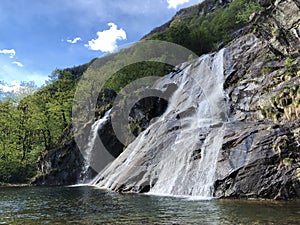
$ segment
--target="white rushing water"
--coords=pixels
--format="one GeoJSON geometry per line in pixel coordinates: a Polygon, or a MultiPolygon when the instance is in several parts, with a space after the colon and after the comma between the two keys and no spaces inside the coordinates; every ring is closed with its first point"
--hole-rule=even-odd
{"type": "Polygon", "coordinates": [[[90,182],[89,181],[88,179],[88,171],[91,165],[91,161],[93,153],[95,142],[97,138],[98,134],[98,130],[108,121],[110,117],[111,109],[107,111],[106,111],[104,117],[96,121],[95,122],[92,126],[91,129],[88,142],[86,147],[84,151],[85,155],[84,156],[85,162],[79,181],[79,185],[90,182]]]}
{"type": "Polygon", "coordinates": [[[170,99],[168,108],[164,114],[155,122],[136,138],[118,158],[95,178],[92,184],[102,188],[106,188],[114,190],[120,189],[135,191],[140,191],[139,187],[149,186],[149,194],[159,195],[184,196],[196,196],[202,199],[213,197],[213,186],[216,174],[215,174],[219,151],[222,145],[227,112],[226,97],[223,88],[224,83],[223,66],[223,59],[224,49],[215,54],[203,56],[194,63],[190,65],[185,64],[180,67],[181,72],[176,74],[172,74],[164,78],[157,84],[156,88],[161,89],[166,83],[176,83],[178,88],[170,99]]]}

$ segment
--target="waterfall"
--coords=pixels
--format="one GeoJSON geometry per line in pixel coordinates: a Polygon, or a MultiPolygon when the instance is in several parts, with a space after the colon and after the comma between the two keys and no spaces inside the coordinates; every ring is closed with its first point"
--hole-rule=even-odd
{"type": "Polygon", "coordinates": [[[92,184],[102,188],[107,188],[113,190],[140,192],[146,192],[157,195],[188,196],[199,196],[205,198],[213,197],[213,187],[219,151],[221,149],[224,135],[224,127],[227,121],[227,108],[226,97],[223,88],[224,81],[223,66],[224,49],[217,53],[200,57],[197,61],[191,64],[186,63],[180,66],[178,73],[169,75],[163,78],[154,88],[161,89],[165,84],[172,83],[177,84],[178,88],[170,99],[168,108],[164,114],[142,133],[127,148],[112,164],[105,169],[93,180],[92,184]]]}
{"type": "Polygon", "coordinates": [[[84,156],[85,162],[82,171],[80,175],[79,182],[81,184],[88,183],[90,178],[88,172],[90,168],[93,151],[95,146],[95,142],[97,138],[98,134],[98,130],[108,121],[110,117],[111,109],[107,111],[106,111],[104,116],[100,119],[94,122],[94,123],[91,127],[90,133],[87,145],[84,151],[85,155],[84,156]]]}

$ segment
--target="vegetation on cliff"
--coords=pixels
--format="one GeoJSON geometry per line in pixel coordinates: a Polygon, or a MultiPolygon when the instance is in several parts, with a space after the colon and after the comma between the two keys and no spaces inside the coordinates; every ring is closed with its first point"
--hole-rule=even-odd
{"type": "Polygon", "coordinates": [[[202,3],[180,11],[177,14],[170,22],[163,26],[154,30],[155,31],[144,38],[148,39],[155,39],[168,41],[187,47],[199,55],[216,50],[220,47],[225,45],[235,37],[244,31],[243,30],[249,23],[249,17],[255,12],[259,11],[262,7],[253,0],[248,1],[246,0],[236,0],[232,1],[226,0],[219,1],[213,0],[209,0],[202,3]]]}

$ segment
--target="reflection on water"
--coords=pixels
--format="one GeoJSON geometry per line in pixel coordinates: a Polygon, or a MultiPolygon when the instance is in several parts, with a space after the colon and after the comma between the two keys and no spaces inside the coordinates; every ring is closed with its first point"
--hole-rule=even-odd
{"type": "Polygon", "coordinates": [[[257,201],[233,200],[191,201],[177,198],[127,194],[125,195],[107,192],[89,187],[23,187],[21,188],[0,188],[0,224],[104,224],[201,224],[300,224],[300,202],[295,201],[291,202],[257,201]]]}

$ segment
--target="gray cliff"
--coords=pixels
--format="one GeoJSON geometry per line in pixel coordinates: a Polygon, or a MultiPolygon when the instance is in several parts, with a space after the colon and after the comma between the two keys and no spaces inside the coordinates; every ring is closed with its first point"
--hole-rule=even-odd
{"type": "MultiPolygon", "coordinates": [[[[92,185],[120,192],[131,192],[173,195],[180,195],[225,198],[249,198],[292,199],[300,197],[300,75],[299,67],[300,27],[300,2],[296,0],[259,0],[264,10],[251,16],[251,25],[223,49],[178,66],[176,71],[163,77],[153,88],[163,92],[166,88],[176,84],[177,90],[173,91],[168,104],[160,99],[145,99],[134,106],[131,112],[130,125],[136,138],[125,150],[114,136],[110,120],[98,132],[116,159],[113,163],[95,177],[92,185]]],[[[36,180],[36,184],[74,184],[80,175],[80,169],[84,163],[70,130],[64,147],[47,155],[39,165],[44,175],[36,180]]],[[[108,91],[105,99],[97,103],[100,109],[95,115],[101,117],[111,107],[116,94],[108,91]]],[[[94,171],[90,171],[90,176],[94,175],[94,171]]]]}

